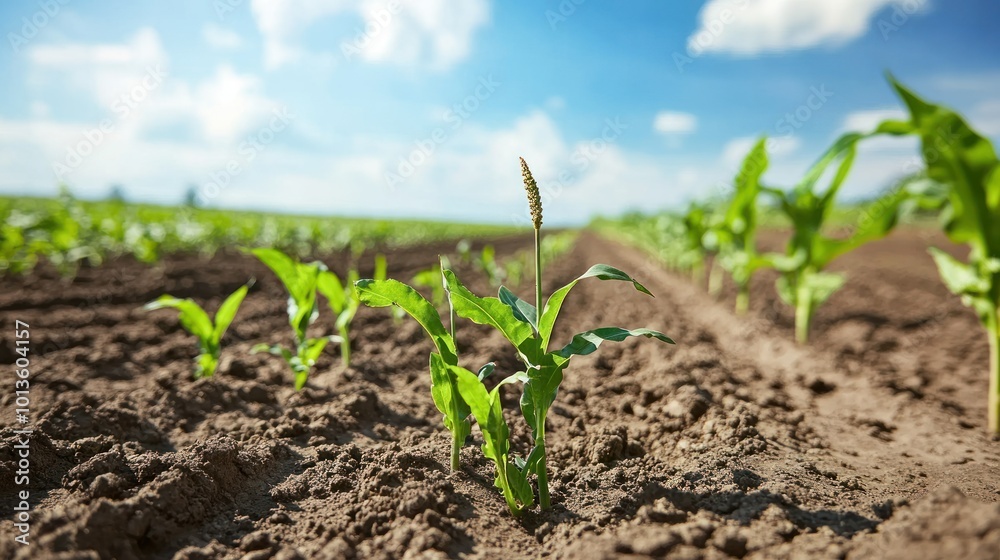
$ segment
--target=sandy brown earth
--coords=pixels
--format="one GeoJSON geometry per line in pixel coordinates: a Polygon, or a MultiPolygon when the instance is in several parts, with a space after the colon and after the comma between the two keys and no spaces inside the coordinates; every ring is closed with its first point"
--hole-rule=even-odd
{"type": "MultiPolygon", "coordinates": [[[[10,517],[0,523],[0,558],[483,558],[998,558],[1000,543],[1000,444],[984,434],[987,343],[974,317],[937,281],[924,233],[901,232],[838,262],[852,277],[817,318],[814,345],[803,349],[791,342],[790,313],[776,304],[770,277],[760,277],[749,317],[736,318],[728,300],[720,302],[636,252],[589,234],[547,273],[547,290],[570,280],[593,263],[606,262],[632,272],[658,296],[654,301],[618,283],[583,282],[572,295],[557,329],[557,341],[600,325],[659,328],[676,339],[676,347],[644,339],[603,347],[598,354],[575,360],[549,418],[552,510],[511,518],[492,483],[492,469],[480,452],[478,430],[463,452],[463,471],[448,471],[449,440],[428,392],[427,355],[432,346],[412,320],[396,324],[386,310],[362,309],[356,322],[354,364],[345,371],[332,347],[303,391],[295,392],[286,368],[269,356],[248,354],[255,342],[289,342],[281,285],[267,270],[244,256],[173,257],[154,269],[118,260],[66,283],[41,272],[24,280],[5,280],[0,295],[0,361],[8,371],[0,405],[0,507],[11,513],[15,502],[12,322],[29,322],[32,336],[31,545],[17,545],[10,517]],[[221,370],[214,379],[190,380],[195,345],[170,312],[143,313],[139,306],[164,292],[197,298],[212,308],[251,275],[259,278],[228,336],[221,370]]],[[[499,334],[462,322],[458,336],[463,359],[472,368],[493,358],[505,375],[518,364],[499,334]]],[[[451,244],[389,254],[390,275],[406,280],[451,244]]],[[[516,387],[505,393],[515,448],[524,453],[531,438],[516,413],[516,387]]],[[[481,294],[487,290],[481,275],[462,267],[459,275],[481,294]]],[[[524,246],[524,239],[499,243],[500,254],[524,246]]],[[[334,270],[344,267],[345,255],[325,259],[334,270]]],[[[314,333],[330,332],[324,316],[314,333]]]]}

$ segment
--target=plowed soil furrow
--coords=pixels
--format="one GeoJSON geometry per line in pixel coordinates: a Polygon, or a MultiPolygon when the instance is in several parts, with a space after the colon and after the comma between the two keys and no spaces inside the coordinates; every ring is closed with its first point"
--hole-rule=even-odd
{"type": "MultiPolygon", "coordinates": [[[[676,346],[645,339],[605,345],[593,356],[575,358],[548,420],[553,510],[511,518],[493,484],[492,467],[481,457],[478,429],[462,453],[463,471],[448,472],[449,439],[430,397],[426,355],[433,347],[413,320],[396,323],[386,310],[362,309],[355,324],[353,365],[345,370],[331,347],[302,392],[293,391],[287,367],[270,356],[248,354],[254,343],[290,342],[281,285],[250,258],[229,254],[205,263],[178,256],[153,269],[124,264],[86,271],[71,298],[88,298],[88,289],[113,291],[118,299],[68,307],[63,294],[34,295],[30,305],[19,305],[19,293],[56,290],[60,281],[36,276],[0,293],[0,321],[30,316],[38,346],[33,385],[32,548],[0,541],[0,556],[22,559],[85,551],[97,558],[574,558],[995,558],[1000,545],[1000,448],[979,429],[977,396],[987,381],[970,375],[980,348],[970,341],[965,352],[949,352],[938,330],[967,318],[917,267],[923,306],[952,309],[947,321],[927,323],[918,311],[897,312],[871,279],[887,274],[868,263],[841,262],[859,281],[817,323],[817,344],[803,349],[792,343],[783,312],[771,303],[770,286],[757,287],[754,311],[745,319],[631,249],[585,233],[574,250],[546,271],[546,292],[568,282],[598,261],[618,266],[642,280],[657,296],[654,300],[621,283],[587,280],[574,290],[557,327],[556,342],[567,342],[575,332],[605,325],[658,328],[676,339],[676,346]],[[169,313],[148,314],[136,310],[148,295],[183,289],[212,308],[250,275],[259,278],[227,339],[221,371],[214,379],[189,380],[194,345],[169,313]],[[898,390],[910,353],[904,339],[915,323],[928,333],[919,355],[942,355],[922,365],[935,379],[920,392],[898,390]],[[868,290],[877,301],[870,320],[856,312],[855,296],[868,290]],[[870,328],[854,340],[846,324],[870,328]],[[129,274],[127,286],[114,287],[114,278],[129,274]]],[[[518,361],[501,335],[464,321],[459,326],[459,348],[467,368],[495,359],[499,377],[516,371],[518,361]]],[[[5,415],[0,422],[0,507],[13,508],[14,427],[5,415]]],[[[452,247],[433,246],[389,254],[390,274],[404,281],[452,247]]],[[[504,388],[515,453],[527,454],[531,434],[517,413],[518,388],[504,388]]],[[[926,241],[907,237],[890,248],[902,267],[921,259],[926,241]]],[[[457,274],[477,293],[493,292],[480,273],[461,265],[457,274]]],[[[498,243],[498,256],[525,246],[524,238],[498,243]]],[[[328,333],[332,326],[325,316],[313,330],[328,333]]],[[[9,410],[12,397],[4,393],[0,405],[9,410]]],[[[13,530],[10,520],[0,523],[5,535],[13,530]]]]}

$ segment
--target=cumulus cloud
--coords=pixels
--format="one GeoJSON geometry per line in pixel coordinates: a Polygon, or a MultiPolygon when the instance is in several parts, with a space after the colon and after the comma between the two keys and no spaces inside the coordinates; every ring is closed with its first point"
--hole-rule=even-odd
{"type": "Polygon", "coordinates": [[[166,73],[168,58],[157,33],[154,29],[146,27],[139,30],[125,42],[108,44],[65,43],[34,46],[27,52],[31,67],[30,79],[40,85],[61,84],[91,93],[100,104],[106,107],[136,87],[151,70],[166,73]]]}
{"type": "MultiPolygon", "coordinates": [[[[745,56],[805,49],[822,46],[837,46],[859,38],[871,27],[874,17],[882,10],[894,4],[913,12],[913,7],[906,5],[907,0],[839,0],[835,2],[817,0],[709,0],[699,13],[699,26],[688,39],[689,53],[726,53],[745,56]]],[[[915,0],[924,8],[930,0],[915,0]]]]}
{"type": "Polygon", "coordinates": [[[662,134],[687,134],[693,132],[697,129],[697,118],[691,114],[681,112],[665,111],[661,111],[654,116],[653,129],[662,134]]]}
{"type": "Polygon", "coordinates": [[[325,18],[336,16],[347,16],[361,20],[356,35],[344,38],[337,47],[338,53],[348,58],[358,57],[364,61],[405,65],[424,64],[433,69],[444,70],[467,58],[470,54],[473,33],[489,21],[490,9],[488,0],[469,0],[459,3],[441,0],[270,0],[253,0],[252,13],[264,39],[265,66],[272,69],[301,60],[309,53],[298,40],[303,31],[325,18]]]}

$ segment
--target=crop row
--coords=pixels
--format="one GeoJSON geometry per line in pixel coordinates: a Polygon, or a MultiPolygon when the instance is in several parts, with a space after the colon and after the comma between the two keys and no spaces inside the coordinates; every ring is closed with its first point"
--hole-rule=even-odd
{"type": "MultiPolygon", "coordinates": [[[[672,340],[662,333],[644,328],[604,327],[581,332],[564,345],[551,347],[554,326],[568,294],[580,280],[592,278],[629,282],[637,291],[653,296],[642,284],[621,270],[599,263],[544,300],[541,288],[543,267],[573,246],[575,232],[564,232],[542,239],[541,195],[526,163],[522,160],[522,172],[532,211],[535,239],[533,254],[519,253],[499,264],[490,246],[475,255],[466,243],[459,244],[458,259],[473,263],[498,290],[498,297],[478,297],[459,281],[447,258],[442,258],[439,265],[417,275],[414,284],[429,284],[431,294],[441,294],[440,307],[446,302],[450,319],[447,329],[436,306],[410,285],[386,277],[386,259],[377,255],[374,278],[360,280],[355,269],[342,279],[320,262],[303,263],[273,248],[248,250],[275,273],[289,293],[287,312],[295,343],[293,348],[259,343],[252,351],[265,351],[283,358],[294,374],[296,390],[306,385],[309,373],[329,342],[339,341],[345,367],[350,361],[350,325],[360,305],[391,308],[398,319],[402,313],[412,316],[424,329],[435,345],[429,357],[432,400],[443,416],[443,423],[452,436],[451,469],[460,469],[460,452],[470,435],[474,418],[483,436],[482,452],[495,465],[495,482],[513,515],[519,515],[537,502],[530,478],[535,477],[540,508],[550,508],[545,429],[547,417],[572,356],[592,354],[604,341],[621,341],[633,336],[651,338],[673,344],[672,340]],[[497,368],[492,361],[473,371],[460,365],[456,316],[496,329],[509,343],[524,367],[488,387],[487,380],[497,368]],[[509,443],[510,430],[503,413],[500,392],[503,386],[521,384],[520,412],[532,431],[533,446],[525,457],[516,456],[509,443]],[[326,300],[338,332],[313,339],[308,331],[320,313],[320,296],[326,300]],[[529,270],[535,274],[535,304],[521,299],[502,283],[504,278],[518,281],[529,270]]],[[[176,308],[181,325],[198,339],[195,377],[213,376],[220,357],[222,341],[253,281],[226,297],[213,319],[193,300],[164,295],[145,306],[149,310],[176,308]]]]}
{"type": "Polygon", "coordinates": [[[189,207],[165,207],[131,204],[114,200],[97,202],[76,200],[64,186],[56,199],[0,197],[0,276],[29,273],[40,260],[48,260],[63,276],[72,277],[81,265],[97,265],[108,258],[127,254],[142,262],[155,263],[164,255],[177,252],[198,253],[209,256],[226,247],[241,246],[274,248],[298,257],[348,250],[357,255],[369,248],[385,249],[440,240],[494,236],[521,231],[515,227],[427,222],[323,218],[214,210],[189,207]]]}
{"type": "Polygon", "coordinates": [[[904,215],[917,211],[938,213],[943,230],[952,242],[968,245],[971,251],[965,263],[936,248],[929,249],[945,285],[975,311],[987,332],[990,346],[988,424],[990,431],[1000,435],[1000,195],[1000,166],[992,143],[970,127],[962,117],[946,107],[926,101],[890,77],[890,81],[909,113],[909,120],[886,120],[871,131],[845,133],[821,156],[794,187],[783,189],[764,183],[763,176],[768,167],[767,138],[761,138],[746,157],[733,182],[732,195],[726,200],[692,204],[685,215],[629,216],[619,221],[598,221],[596,227],[623,237],[655,254],[670,268],[691,274],[696,283],[703,281],[706,263],[711,256],[708,290],[713,294],[719,291],[723,274],[728,273],[737,287],[736,312],[741,315],[748,309],[751,277],[765,267],[780,273],[775,287],[781,300],[795,309],[795,339],[806,344],[815,310],[844,285],[845,275],[828,271],[827,266],[838,257],[889,233],[904,215]],[[848,234],[828,235],[838,192],[849,174],[857,152],[869,138],[883,136],[914,136],[920,139],[924,169],[905,178],[861,210],[848,234]],[[783,253],[761,252],[755,242],[761,207],[780,214],[792,230],[783,253]]]}

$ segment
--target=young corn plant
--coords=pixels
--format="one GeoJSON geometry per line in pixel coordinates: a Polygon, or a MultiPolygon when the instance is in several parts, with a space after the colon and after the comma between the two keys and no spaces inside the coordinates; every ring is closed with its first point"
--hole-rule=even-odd
{"type": "Polygon", "coordinates": [[[683,233],[683,250],[681,258],[681,267],[690,271],[693,283],[700,285],[704,278],[705,261],[707,252],[704,241],[706,234],[710,231],[711,213],[707,206],[692,203],[683,219],[684,228],[683,233]]]}
{"type": "MultiPolygon", "coordinates": [[[[525,460],[514,459],[513,469],[504,468],[515,483],[511,485],[516,497],[518,477],[533,474],[537,477],[539,505],[547,510],[551,504],[548,482],[545,427],[548,412],[555,399],[565,371],[573,356],[591,354],[605,341],[619,341],[635,336],[653,338],[672,344],[672,340],[662,333],[648,329],[627,329],[616,327],[604,327],[576,334],[570,343],[554,351],[549,351],[553,329],[566,297],[579,281],[589,278],[630,282],[637,291],[653,296],[644,286],[622,271],[607,265],[595,265],[577,279],[552,294],[543,307],[541,249],[542,206],[539,190],[525,161],[521,159],[522,174],[529,202],[535,234],[535,305],[522,300],[505,287],[499,288],[499,298],[480,298],[463,286],[452,271],[445,269],[444,274],[451,304],[458,315],[479,324],[488,325],[496,329],[513,345],[526,369],[514,375],[512,379],[524,383],[520,406],[522,414],[532,430],[534,446],[525,460]]],[[[465,402],[481,402],[483,394],[466,375],[460,375],[458,388],[465,402]]],[[[480,424],[484,432],[491,429],[489,423],[485,428],[480,424]]]]}
{"type": "Polygon", "coordinates": [[[475,264],[478,269],[485,274],[491,286],[498,287],[502,284],[506,276],[506,272],[502,266],[497,262],[495,254],[495,248],[491,245],[486,245],[481,251],[475,264]]]}
{"type": "Polygon", "coordinates": [[[850,235],[836,238],[828,237],[822,234],[824,225],[834,208],[836,194],[848,175],[855,156],[858,142],[868,135],[858,133],[846,133],[813,165],[802,181],[790,193],[763,186],[762,191],[774,196],[778,200],[780,208],[792,224],[793,233],[787,244],[785,255],[767,255],[767,263],[782,273],[777,282],[778,294],[784,302],[795,308],[795,338],[801,344],[807,343],[814,314],[817,308],[842,286],[845,280],[842,274],[827,272],[826,268],[835,258],[871,241],[884,237],[896,224],[901,206],[908,196],[906,189],[895,189],[874,203],[868,211],[864,212],[850,235]],[[840,161],[826,191],[816,192],[816,186],[829,166],[840,161]]]}
{"type": "Polygon", "coordinates": [[[309,338],[307,332],[309,327],[318,316],[317,287],[320,275],[326,268],[322,263],[317,262],[306,264],[297,261],[275,249],[258,248],[250,251],[274,272],[289,293],[287,312],[294,336],[295,346],[292,350],[280,345],[258,344],[252,349],[252,353],[265,352],[282,357],[295,375],[295,389],[300,390],[305,386],[312,368],[328,343],[341,341],[339,336],[329,336],[317,338],[309,338]]]}
{"type": "Polygon", "coordinates": [[[744,314],[749,307],[751,279],[756,270],[767,265],[766,260],[760,257],[756,249],[757,199],[761,189],[760,178],[769,165],[766,148],[766,138],[761,138],[748,154],[734,180],[735,193],[726,208],[721,224],[707,235],[715,238],[718,252],[716,259],[720,266],[729,272],[738,289],[735,307],[737,314],[744,314]]]}
{"type": "MultiPolygon", "coordinates": [[[[348,272],[346,286],[337,275],[329,270],[319,270],[316,282],[316,290],[326,298],[329,306],[335,318],[335,325],[340,343],[342,362],[345,368],[350,366],[351,357],[350,326],[361,304],[353,285],[360,277],[357,269],[352,267],[348,272]]],[[[378,280],[385,280],[387,271],[387,264],[385,256],[378,253],[375,258],[375,265],[374,278],[378,280]]]]}
{"type": "MultiPolygon", "coordinates": [[[[445,328],[436,308],[412,287],[395,280],[361,279],[354,284],[359,301],[373,308],[393,306],[403,310],[420,324],[433,342],[437,351],[430,354],[429,363],[432,398],[436,406],[443,416],[443,423],[452,435],[451,467],[454,472],[460,469],[460,451],[471,431],[469,416],[472,411],[458,390],[457,380],[451,368],[458,367],[458,355],[453,333],[445,328]]],[[[488,366],[484,366],[483,374],[491,370],[488,366]]],[[[440,275],[438,281],[442,282],[440,275]]]]}
{"type": "Polygon", "coordinates": [[[231,324],[253,281],[253,279],[227,297],[217,311],[214,321],[202,307],[190,298],[180,299],[166,294],[157,299],[148,303],[143,307],[147,311],[169,308],[177,310],[180,323],[187,331],[198,339],[200,352],[195,361],[196,366],[194,374],[195,378],[212,377],[216,371],[221,353],[221,340],[231,324]]]}
{"type": "Polygon", "coordinates": [[[969,126],[962,117],[946,107],[927,102],[890,77],[891,83],[909,110],[911,117],[910,122],[886,121],[879,129],[885,133],[917,135],[920,139],[928,177],[948,189],[941,216],[944,230],[951,241],[970,246],[968,261],[964,263],[933,247],[930,251],[946,286],[976,312],[987,331],[990,351],[988,409],[988,427],[993,434],[1000,434],[1000,163],[993,145],[969,126]]]}
{"type": "Polygon", "coordinates": [[[431,290],[431,301],[436,308],[443,306],[445,302],[445,293],[444,286],[441,280],[442,276],[441,267],[440,263],[419,272],[410,280],[414,286],[426,288],[431,290]]]}

